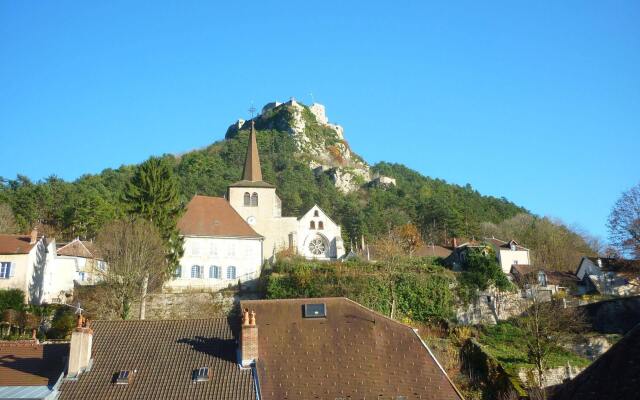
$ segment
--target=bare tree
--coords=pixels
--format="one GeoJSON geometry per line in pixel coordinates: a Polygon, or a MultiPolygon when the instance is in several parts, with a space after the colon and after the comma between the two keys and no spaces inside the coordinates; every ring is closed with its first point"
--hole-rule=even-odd
{"type": "Polygon", "coordinates": [[[140,219],[123,221],[115,221],[107,225],[98,235],[96,242],[99,256],[107,263],[107,267],[103,274],[103,279],[105,286],[113,297],[117,299],[120,306],[120,317],[127,320],[130,316],[132,302],[137,299],[144,300],[143,290],[147,289],[151,291],[161,287],[166,278],[167,271],[164,244],[156,227],[150,222],[140,219]],[[143,287],[146,282],[147,288],[143,287]]]}
{"type": "MultiPolygon", "coordinates": [[[[586,326],[584,314],[576,307],[566,307],[562,303],[545,299],[534,287],[530,306],[527,310],[516,322],[527,334],[525,340],[528,352],[528,359],[535,367],[538,377],[538,385],[544,388],[544,372],[547,368],[548,360],[552,351],[562,343],[570,338],[573,334],[583,331],[586,326]]],[[[533,275],[531,281],[536,280],[533,275]]]]}
{"type": "Polygon", "coordinates": [[[391,295],[390,304],[390,318],[395,318],[397,306],[396,275],[400,267],[402,259],[405,255],[402,244],[402,240],[399,235],[397,229],[389,229],[387,235],[381,237],[374,241],[374,246],[387,276],[387,281],[389,285],[389,290],[391,295]]]}
{"type": "Polygon", "coordinates": [[[610,241],[620,254],[627,257],[640,258],[640,182],[638,184],[622,194],[615,204],[608,219],[609,237],[610,241]]]}
{"type": "Polygon", "coordinates": [[[6,233],[11,234],[16,233],[18,229],[14,216],[13,212],[11,208],[8,204],[2,203],[0,206],[0,233],[6,233]]]}

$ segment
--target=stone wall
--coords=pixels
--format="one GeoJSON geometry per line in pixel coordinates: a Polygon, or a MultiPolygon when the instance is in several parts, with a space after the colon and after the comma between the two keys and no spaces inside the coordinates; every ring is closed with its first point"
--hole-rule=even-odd
{"type": "Polygon", "coordinates": [[[519,315],[526,309],[529,304],[529,300],[521,296],[520,292],[498,292],[494,290],[487,290],[479,293],[475,301],[466,305],[460,306],[456,311],[456,318],[458,323],[467,325],[488,324],[495,324],[501,320],[506,320],[512,317],[519,315]]]}
{"type": "Polygon", "coordinates": [[[583,307],[592,326],[595,331],[606,334],[610,333],[625,334],[635,326],[640,323],[640,296],[633,296],[635,297],[622,298],[598,302],[589,304],[583,307]]]}

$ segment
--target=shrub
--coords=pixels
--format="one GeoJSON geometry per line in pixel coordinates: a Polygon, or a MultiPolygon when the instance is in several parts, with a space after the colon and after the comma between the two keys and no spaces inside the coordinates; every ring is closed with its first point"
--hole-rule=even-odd
{"type": "Polygon", "coordinates": [[[23,309],[24,303],[25,295],[23,291],[19,289],[0,289],[0,313],[8,309],[11,309],[19,311],[23,309]]]}

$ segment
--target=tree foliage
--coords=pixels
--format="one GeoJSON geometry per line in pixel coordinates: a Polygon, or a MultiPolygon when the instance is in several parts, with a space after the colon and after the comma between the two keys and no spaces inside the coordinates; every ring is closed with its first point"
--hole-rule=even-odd
{"type": "Polygon", "coordinates": [[[462,284],[473,290],[487,290],[490,286],[502,291],[509,290],[512,286],[506,275],[503,272],[499,264],[497,263],[495,255],[492,250],[488,248],[486,255],[480,249],[470,249],[465,257],[464,270],[460,278],[462,284]]]}
{"type": "Polygon", "coordinates": [[[11,234],[16,233],[18,228],[11,208],[8,204],[0,204],[0,233],[11,234]]]}
{"type": "Polygon", "coordinates": [[[631,258],[640,259],[640,183],[624,192],[616,202],[611,212],[608,220],[609,236],[611,244],[616,248],[621,255],[631,258]]]}

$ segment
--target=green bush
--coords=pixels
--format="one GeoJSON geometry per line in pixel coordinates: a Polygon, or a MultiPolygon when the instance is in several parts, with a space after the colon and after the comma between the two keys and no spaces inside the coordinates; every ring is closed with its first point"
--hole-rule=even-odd
{"type": "Polygon", "coordinates": [[[12,309],[17,311],[21,311],[24,307],[24,303],[25,295],[23,291],[19,289],[0,289],[0,313],[8,309],[12,309]]]}
{"type": "Polygon", "coordinates": [[[46,336],[52,339],[63,339],[67,338],[75,327],[77,322],[77,317],[72,309],[65,307],[59,307],[56,311],[52,321],[51,328],[47,331],[46,336]]]}

